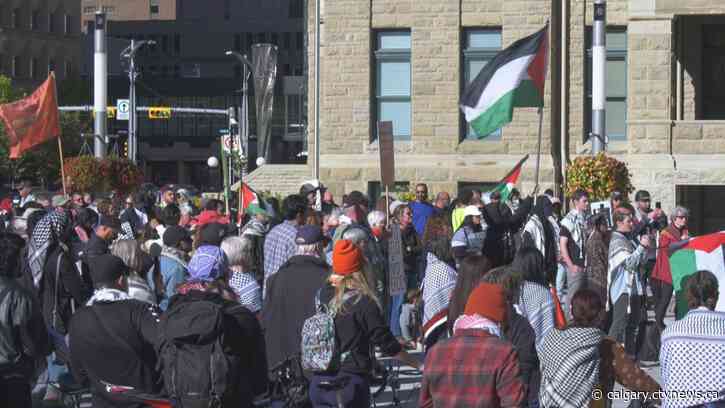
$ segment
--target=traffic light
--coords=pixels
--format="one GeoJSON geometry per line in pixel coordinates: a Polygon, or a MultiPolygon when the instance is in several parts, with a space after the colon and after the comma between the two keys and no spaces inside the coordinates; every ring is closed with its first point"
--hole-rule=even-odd
{"type": "Polygon", "coordinates": [[[171,115],[171,108],[167,107],[153,107],[148,109],[148,115],[149,119],[170,119],[171,115]]]}

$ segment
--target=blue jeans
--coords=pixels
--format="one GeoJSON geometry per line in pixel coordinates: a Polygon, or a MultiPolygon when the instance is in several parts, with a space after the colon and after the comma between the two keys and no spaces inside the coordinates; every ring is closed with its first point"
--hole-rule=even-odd
{"type": "Polygon", "coordinates": [[[556,278],[556,288],[560,301],[562,301],[563,291],[566,280],[567,279],[566,268],[563,264],[559,263],[558,266],[556,278]]]}
{"type": "Polygon", "coordinates": [[[401,308],[400,322],[402,337],[407,341],[413,340],[413,335],[410,329],[411,320],[415,311],[415,305],[408,303],[404,303],[401,308]]]}
{"type": "Polygon", "coordinates": [[[341,372],[336,375],[315,375],[311,378],[309,393],[310,399],[314,407],[338,407],[340,402],[345,408],[369,408],[371,403],[370,386],[369,381],[361,375],[341,372]],[[321,382],[335,380],[346,377],[348,380],[347,384],[341,390],[328,390],[322,389],[319,385],[321,382]],[[338,401],[338,392],[340,397],[340,401],[338,401]]]}
{"type": "Polygon", "coordinates": [[[392,333],[395,337],[402,337],[402,331],[400,323],[400,318],[402,310],[402,305],[404,301],[405,295],[403,292],[403,294],[391,296],[391,304],[390,325],[390,329],[392,333]]]}

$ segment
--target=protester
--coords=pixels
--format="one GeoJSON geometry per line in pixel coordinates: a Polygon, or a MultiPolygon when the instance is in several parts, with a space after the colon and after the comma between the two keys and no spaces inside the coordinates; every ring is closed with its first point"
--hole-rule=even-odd
{"type": "Polygon", "coordinates": [[[229,272],[226,255],[218,246],[204,245],[197,249],[188,266],[189,276],[187,281],[178,287],[178,293],[171,300],[161,323],[161,340],[158,346],[161,366],[164,374],[166,392],[186,406],[192,401],[207,400],[208,405],[218,398],[219,407],[251,407],[253,399],[267,391],[267,367],[265,356],[264,340],[259,322],[253,313],[237,302],[237,297],[226,281],[229,272]],[[213,381],[214,370],[223,368],[233,382],[221,384],[213,381]],[[179,370],[182,357],[197,367],[197,372],[184,372],[179,370]],[[216,345],[212,349],[204,345],[216,345]],[[198,343],[202,338],[205,343],[198,343]]]}
{"type": "Polygon", "coordinates": [[[527,247],[519,251],[510,267],[511,273],[515,278],[512,290],[516,311],[528,320],[535,334],[537,347],[555,325],[555,304],[548,286],[548,281],[544,271],[545,265],[543,255],[535,248],[527,247]]]}
{"type": "MultiPolygon", "coordinates": [[[[95,207],[94,205],[96,200],[94,194],[89,192],[87,192],[83,194],[83,202],[85,207],[95,207]]],[[[93,210],[97,212],[97,208],[92,208],[93,210]]]]}
{"type": "Polygon", "coordinates": [[[656,303],[655,306],[655,319],[661,331],[665,329],[664,319],[666,311],[672,298],[673,286],[671,270],[669,261],[670,249],[670,245],[689,238],[689,233],[687,227],[689,212],[685,207],[676,207],[671,214],[671,222],[669,226],[660,233],[659,237],[656,263],[650,279],[650,285],[653,290],[656,303]]]}
{"type": "Polygon", "coordinates": [[[66,195],[61,194],[55,195],[50,200],[47,194],[38,195],[38,203],[39,203],[48,210],[65,211],[69,210],[70,197],[66,195]]]}
{"type": "Polygon", "coordinates": [[[24,209],[26,206],[28,204],[36,201],[36,199],[32,192],[33,189],[31,180],[22,180],[18,187],[18,191],[20,199],[18,206],[19,208],[24,209]]]}
{"type": "Polygon", "coordinates": [[[168,187],[160,192],[161,196],[161,201],[159,207],[163,208],[169,205],[176,205],[177,203],[177,198],[175,193],[173,189],[169,187],[168,187]]]}
{"type": "Polygon", "coordinates": [[[163,245],[158,263],[159,270],[147,276],[148,285],[155,293],[161,310],[166,310],[170,299],[176,292],[176,287],[185,280],[188,273],[187,268],[187,255],[191,248],[191,239],[188,232],[181,227],[173,226],[165,230],[163,238],[163,245]]]}
{"type": "Polygon", "coordinates": [[[486,224],[486,232],[483,245],[483,252],[491,261],[494,267],[501,266],[510,263],[513,258],[515,251],[515,246],[514,233],[518,231],[522,228],[531,209],[533,204],[533,197],[531,197],[521,200],[518,210],[513,214],[506,204],[500,201],[501,197],[500,192],[494,191],[490,196],[492,202],[482,207],[482,224],[486,224]]]}
{"type": "Polygon", "coordinates": [[[657,207],[653,210],[651,207],[651,196],[649,192],[645,190],[638,190],[635,195],[635,205],[634,222],[635,230],[638,234],[642,233],[644,229],[650,229],[658,231],[665,228],[667,225],[667,218],[662,209],[657,207]]]}
{"type": "Polygon", "coordinates": [[[211,223],[226,224],[230,223],[229,217],[223,214],[224,203],[220,200],[215,199],[211,199],[207,201],[203,211],[196,217],[195,228],[200,228],[211,223]]]}
{"type": "Polygon", "coordinates": [[[482,277],[491,270],[491,262],[484,256],[471,256],[464,259],[458,269],[456,284],[451,294],[451,298],[449,303],[447,323],[449,333],[453,333],[453,327],[456,320],[464,311],[466,303],[472,291],[476,288],[482,277]]]}
{"type": "Polygon", "coordinates": [[[84,255],[86,263],[91,258],[97,256],[110,253],[109,248],[110,244],[114,241],[121,228],[121,226],[117,218],[110,217],[105,215],[100,215],[98,223],[85,246],[84,255]]]}
{"type": "Polygon", "coordinates": [[[307,206],[304,198],[298,195],[290,195],[283,201],[284,215],[284,221],[280,224],[274,227],[266,236],[264,246],[264,276],[263,296],[266,296],[266,281],[278,271],[280,267],[294,255],[297,249],[295,241],[298,228],[304,224],[304,214],[307,206]]]}
{"type": "Polygon", "coordinates": [[[329,266],[322,255],[322,236],[320,228],[315,226],[303,226],[296,233],[296,255],[289,259],[267,282],[267,293],[261,315],[262,324],[265,330],[265,338],[267,349],[267,360],[270,367],[275,366],[287,358],[300,353],[301,331],[304,321],[315,313],[315,304],[314,300],[317,290],[322,287],[330,272],[329,266]]]}
{"type": "Polygon", "coordinates": [[[342,356],[339,369],[313,375],[310,385],[310,398],[314,406],[337,406],[339,402],[346,407],[370,407],[369,379],[372,373],[373,363],[370,352],[372,346],[378,346],[382,354],[392,356],[406,364],[416,368],[420,366],[419,362],[405,352],[389,330],[384,320],[380,302],[368,286],[362,273],[364,258],[361,250],[349,241],[343,239],[336,242],[333,257],[333,273],[320,294],[320,301],[337,311],[335,318],[335,336],[338,340],[339,350],[342,356]],[[347,384],[339,391],[323,389],[321,383],[343,379],[347,379],[347,384]],[[344,295],[349,292],[353,292],[347,302],[344,295]],[[338,402],[338,394],[343,400],[338,402]]]}
{"type": "Polygon", "coordinates": [[[623,204],[625,200],[625,196],[619,191],[613,191],[610,195],[610,210],[613,212],[617,209],[623,204]]]}
{"type": "Polygon", "coordinates": [[[149,218],[143,207],[143,193],[138,193],[135,195],[128,195],[125,200],[125,207],[120,214],[119,217],[121,224],[128,222],[133,232],[134,237],[138,237],[140,233],[144,230],[145,225],[149,222],[149,218]]]}
{"type": "Polygon", "coordinates": [[[229,285],[235,292],[241,304],[254,313],[259,313],[262,308],[262,292],[260,287],[253,274],[249,272],[251,270],[250,266],[254,259],[255,242],[247,236],[240,237],[236,236],[225,238],[221,245],[222,250],[228,258],[230,271],[230,275],[228,279],[229,285]]]}
{"type": "Polygon", "coordinates": [[[476,255],[482,255],[486,231],[482,224],[481,212],[476,206],[470,205],[464,208],[464,218],[460,228],[454,233],[451,243],[454,256],[456,260],[456,264],[460,265],[461,260],[467,256],[476,255]]]}
{"type": "Polygon", "coordinates": [[[74,208],[78,210],[86,207],[85,203],[83,199],[83,195],[79,193],[73,193],[72,196],[72,201],[74,208]]]}
{"type": "MultiPolygon", "coordinates": [[[[393,258],[392,253],[396,254],[397,259],[402,259],[402,263],[403,275],[406,281],[402,293],[391,296],[391,305],[390,328],[392,332],[397,338],[401,338],[402,333],[399,326],[401,309],[404,298],[405,290],[418,287],[418,274],[417,270],[418,262],[418,257],[421,251],[421,244],[417,234],[412,225],[412,213],[409,207],[405,204],[401,204],[397,206],[393,212],[393,221],[390,227],[390,237],[388,241],[388,249],[389,259],[393,258]]],[[[400,265],[388,265],[391,267],[400,267],[400,265]]]]}
{"type": "Polygon", "coordinates": [[[597,292],[600,296],[604,305],[608,302],[607,280],[609,251],[610,231],[609,233],[607,214],[597,214],[588,221],[591,226],[590,232],[585,244],[585,256],[587,263],[584,270],[585,287],[597,292]]]}
{"type": "MultiPolygon", "coordinates": [[[[572,209],[561,221],[559,245],[561,260],[565,267],[568,299],[570,300],[583,283],[584,277],[585,256],[586,222],[586,215],[589,205],[589,197],[587,193],[580,189],[576,189],[571,196],[572,205],[572,209]]],[[[562,294],[562,288],[557,286],[557,292],[562,294]]]]}
{"type": "Polygon", "coordinates": [[[662,334],[662,344],[660,356],[663,387],[664,391],[679,393],[666,395],[662,405],[666,408],[675,407],[721,407],[725,399],[721,390],[725,390],[725,378],[723,374],[723,365],[725,361],[725,313],[714,311],[720,294],[718,279],[714,274],[708,271],[699,271],[687,278],[684,286],[684,290],[689,310],[685,317],[669,325],[662,334]]]}
{"type": "Polygon", "coordinates": [[[16,408],[32,408],[30,384],[34,381],[35,362],[43,359],[51,351],[47,331],[39,305],[29,292],[15,281],[19,274],[22,261],[22,250],[26,243],[19,235],[3,232],[0,236],[0,308],[3,312],[0,317],[0,394],[6,406],[16,408]]]}
{"type": "Polygon", "coordinates": [[[439,211],[448,211],[451,203],[450,195],[448,192],[442,191],[437,194],[434,204],[435,208],[439,211]]]}
{"type": "Polygon", "coordinates": [[[121,259],[126,266],[128,270],[126,277],[127,283],[127,292],[131,298],[144,302],[151,305],[157,305],[157,300],[156,295],[147,282],[148,274],[149,270],[145,268],[143,256],[144,255],[138,243],[134,240],[121,240],[112,245],[111,254],[121,259]]]}
{"type": "Polygon", "coordinates": [[[481,283],[470,293],[464,312],[453,324],[453,337],[438,343],[427,353],[419,403],[421,407],[465,405],[467,407],[521,407],[525,401],[526,389],[521,377],[517,354],[510,343],[502,338],[502,323],[506,321],[507,311],[503,286],[481,283]]]}
{"type": "Polygon", "coordinates": [[[264,246],[265,238],[269,230],[269,221],[270,217],[268,212],[257,205],[251,205],[245,210],[251,217],[249,221],[244,227],[242,235],[250,240],[253,246],[251,256],[248,267],[248,272],[254,276],[259,286],[262,287],[264,280],[264,246]]]}
{"type": "Polygon", "coordinates": [[[88,307],[82,308],[74,315],[70,325],[70,345],[72,373],[80,385],[90,382],[94,408],[126,406],[139,406],[123,403],[123,399],[112,394],[106,384],[111,384],[132,387],[139,392],[154,394],[160,391],[154,347],[157,337],[158,313],[154,307],[146,303],[133,299],[127,294],[127,268],[121,259],[109,254],[103,254],[90,259],[90,269],[96,291],[88,302],[88,307]]]}
{"type": "Polygon", "coordinates": [[[458,275],[455,269],[455,263],[451,248],[449,231],[450,229],[444,217],[436,216],[429,218],[424,235],[427,239],[425,243],[426,261],[424,277],[422,283],[423,314],[422,319],[422,334],[427,350],[447,333],[447,326],[448,310],[451,294],[456,284],[458,275]],[[434,232],[436,225],[443,227],[444,231],[434,232]]]}
{"type": "Polygon", "coordinates": [[[557,271],[559,254],[559,228],[554,215],[550,199],[546,195],[537,196],[536,202],[530,216],[523,229],[521,241],[519,248],[533,247],[541,253],[544,261],[544,268],[543,270],[546,283],[553,279],[557,271]]]}
{"type": "Polygon", "coordinates": [[[621,209],[614,213],[614,221],[616,229],[612,234],[609,249],[608,276],[607,280],[611,304],[613,304],[612,323],[608,334],[624,345],[628,356],[635,356],[637,350],[636,345],[642,309],[643,283],[639,268],[646,258],[646,251],[650,246],[650,237],[646,234],[640,235],[638,243],[627,237],[633,232],[633,215],[628,211],[621,209]]]}
{"type": "Polygon", "coordinates": [[[452,226],[454,231],[457,231],[463,223],[465,217],[464,213],[466,207],[470,205],[474,205],[474,194],[473,190],[469,189],[460,190],[457,198],[454,204],[454,208],[451,215],[452,221],[452,226]]]}
{"type": "Polygon", "coordinates": [[[428,202],[428,189],[427,185],[423,183],[418,183],[415,188],[416,199],[408,204],[412,212],[412,221],[415,229],[418,234],[418,236],[422,238],[426,224],[430,216],[436,213],[437,209],[428,202]]]}
{"type": "Polygon", "coordinates": [[[571,301],[572,322],[567,328],[551,330],[538,348],[542,374],[540,393],[541,405],[545,407],[594,407],[612,391],[615,380],[633,391],[652,394],[660,390],[658,384],[626,356],[621,346],[613,338],[606,338],[600,328],[603,309],[601,297],[595,292],[585,288],[576,292],[571,301]],[[591,399],[598,394],[599,398],[591,399]]]}

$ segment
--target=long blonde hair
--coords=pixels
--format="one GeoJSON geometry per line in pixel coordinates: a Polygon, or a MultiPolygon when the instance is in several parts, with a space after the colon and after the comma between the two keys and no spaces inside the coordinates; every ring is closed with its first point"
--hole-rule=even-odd
{"type": "MultiPolygon", "coordinates": [[[[331,303],[331,306],[340,313],[344,312],[343,297],[347,289],[357,291],[357,295],[354,296],[354,304],[358,303],[363,296],[368,297],[382,310],[382,306],[379,299],[374,292],[369,286],[365,277],[361,271],[357,271],[342,277],[335,285],[335,295],[331,303]]],[[[331,276],[340,276],[334,274],[331,276]]]]}

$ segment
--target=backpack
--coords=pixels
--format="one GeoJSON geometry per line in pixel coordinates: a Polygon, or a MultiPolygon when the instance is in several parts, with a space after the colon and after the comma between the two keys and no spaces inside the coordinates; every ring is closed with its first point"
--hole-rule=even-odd
{"type": "Polygon", "coordinates": [[[158,351],[160,368],[163,373],[165,388],[170,397],[178,402],[180,408],[220,408],[228,388],[231,392],[238,382],[239,374],[238,370],[239,364],[238,358],[225,354],[223,346],[224,342],[224,305],[204,300],[185,301],[178,299],[172,303],[160,321],[159,332],[161,337],[158,351]]]}
{"type": "MultiPolygon", "coordinates": [[[[301,364],[303,369],[316,372],[325,371],[334,371],[345,357],[341,358],[338,345],[336,344],[335,327],[334,321],[337,311],[333,307],[321,303],[320,298],[321,288],[316,293],[315,299],[316,313],[304,322],[301,333],[301,364]]],[[[342,303],[343,304],[355,294],[355,291],[349,291],[343,295],[342,303]]]]}

